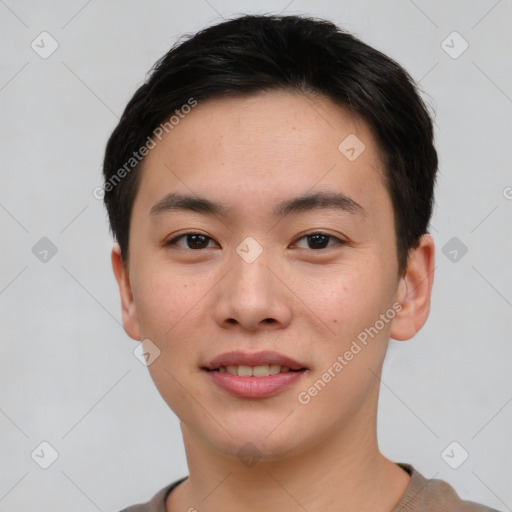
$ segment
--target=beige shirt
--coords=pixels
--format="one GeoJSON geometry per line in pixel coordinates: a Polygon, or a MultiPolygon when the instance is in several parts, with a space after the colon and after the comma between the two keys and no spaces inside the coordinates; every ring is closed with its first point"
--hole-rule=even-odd
{"type": "MultiPolygon", "coordinates": [[[[408,488],[392,512],[499,512],[494,509],[469,501],[461,500],[453,488],[444,481],[435,479],[429,480],[424,477],[409,464],[397,463],[412,476],[408,488]]],[[[160,490],[150,501],[144,504],[134,505],[124,509],[120,512],[166,512],[166,498],[173,489],[188,477],[184,477],[160,490]]]]}

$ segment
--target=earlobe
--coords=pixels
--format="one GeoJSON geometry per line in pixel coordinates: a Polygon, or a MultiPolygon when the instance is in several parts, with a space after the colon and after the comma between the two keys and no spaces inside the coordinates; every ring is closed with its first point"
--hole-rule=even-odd
{"type": "Polygon", "coordinates": [[[136,306],[134,300],[129,277],[124,264],[121,254],[120,246],[116,243],[112,249],[111,258],[113,270],[119,288],[122,310],[122,318],[123,326],[127,334],[133,339],[139,341],[141,340],[141,336],[136,306]]]}
{"type": "Polygon", "coordinates": [[[390,334],[391,338],[402,341],[410,339],[422,328],[428,317],[430,310],[430,301],[434,275],[435,251],[435,243],[430,235],[426,234],[421,237],[419,246],[410,252],[406,273],[400,278],[396,299],[403,307],[397,314],[392,323],[390,334]]]}

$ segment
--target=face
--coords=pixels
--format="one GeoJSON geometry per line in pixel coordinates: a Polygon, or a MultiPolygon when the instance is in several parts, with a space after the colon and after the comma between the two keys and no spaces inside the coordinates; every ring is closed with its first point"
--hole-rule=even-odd
{"type": "MultiPolygon", "coordinates": [[[[120,286],[125,330],[136,340],[151,340],[149,352],[160,353],[148,368],[161,395],[181,421],[184,433],[217,452],[234,456],[248,442],[253,443],[267,460],[300,453],[339,433],[362,430],[375,409],[381,368],[390,335],[405,339],[424,321],[418,313],[412,318],[407,305],[408,277],[399,278],[392,204],[384,183],[384,172],[376,143],[367,125],[325,97],[313,98],[282,91],[243,97],[211,100],[197,105],[146,157],[131,217],[129,270],[124,273],[118,251],[113,253],[114,270],[120,286]],[[244,366],[261,367],[254,372],[279,371],[277,375],[258,377],[230,375],[248,370],[244,366]],[[286,357],[296,361],[298,371],[286,371],[286,357]],[[190,197],[197,202],[177,200],[178,195],[190,197]],[[262,358],[242,359],[263,352],[262,358]]],[[[422,269],[431,265],[420,258],[422,269]]]]}

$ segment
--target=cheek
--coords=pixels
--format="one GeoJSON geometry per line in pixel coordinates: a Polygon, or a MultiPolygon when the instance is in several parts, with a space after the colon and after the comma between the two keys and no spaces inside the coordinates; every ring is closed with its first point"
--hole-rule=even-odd
{"type": "Polygon", "coordinates": [[[304,301],[307,307],[304,311],[312,318],[316,316],[306,311],[314,313],[323,320],[323,324],[329,328],[331,340],[337,343],[345,343],[366,327],[373,324],[388,307],[392,294],[390,283],[384,283],[385,269],[381,268],[378,259],[374,258],[349,266],[340,266],[327,271],[323,270],[322,275],[310,275],[307,280],[298,278],[295,282],[297,293],[304,301]]]}
{"type": "Polygon", "coordinates": [[[205,284],[198,278],[189,277],[180,272],[167,270],[155,265],[146,265],[146,271],[139,274],[139,282],[134,288],[134,299],[136,303],[139,322],[143,336],[162,342],[172,336],[174,332],[193,319],[197,311],[205,284]]]}
{"type": "Polygon", "coordinates": [[[391,310],[393,295],[393,283],[385,278],[390,270],[382,268],[379,258],[369,259],[358,269],[352,268],[325,282],[319,287],[314,287],[315,293],[310,293],[311,300],[317,296],[311,310],[318,311],[329,328],[326,337],[317,341],[323,346],[315,371],[315,379],[321,380],[317,387],[323,390],[318,395],[317,406],[329,408],[329,404],[336,403],[342,410],[355,412],[351,409],[362,401],[378,382],[376,377],[379,373],[387,348],[392,315],[382,320],[380,316],[391,310]],[[329,381],[324,390],[322,382],[329,381]]]}
{"type": "Polygon", "coordinates": [[[338,284],[334,282],[323,297],[327,300],[318,301],[316,306],[320,308],[323,303],[323,317],[335,335],[330,335],[319,341],[322,345],[322,354],[319,358],[309,388],[302,390],[311,401],[311,411],[329,411],[327,420],[324,415],[322,421],[336,423],[347,420],[355,415],[358,409],[377,388],[379,381],[378,377],[387,348],[391,318],[387,322],[379,319],[391,308],[389,288],[372,273],[372,280],[361,275],[357,278],[347,278],[338,284]]]}
{"type": "Polygon", "coordinates": [[[160,351],[159,356],[147,367],[152,379],[161,396],[172,410],[176,411],[181,419],[188,418],[190,406],[190,390],[194,387],[190,377],[197,372],[195,353],[193,349],[194,337],[199,338],[198,328],[204,321],[204,314],[201,310],[201,299],[204,295],[204,290],[208,288],[208,283],[203,280],[191,278],[179,272],[171,272],[155,265],[151,266],[151,270],[141,274],[140,284],[134,294],[137,305],[138,315],[142,336],[153,341],[160,351]]]}

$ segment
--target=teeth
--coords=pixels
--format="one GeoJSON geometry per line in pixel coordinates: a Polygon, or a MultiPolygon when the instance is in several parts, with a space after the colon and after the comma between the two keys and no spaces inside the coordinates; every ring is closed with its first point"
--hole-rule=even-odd
{"type": "Polygon", "coordinates": [[[252,376],[252,368],[248,366],[239,365],[238,368],[238,375],[241,376],[252,376]]]}
{"type": "Polygon", "coordinates": [[[238,375],[238,367],[236,366],[230,366],[232,365],[226,367],[226,369],[227,373],[233,375],[238,375]]]}
{"type": "Polygon", "coordinates": [[[289,367],[271,364],[272,365],[260,365],[253,367],[248,366],[244,365],[229,365],[226,367],[219,367],[218,371],[222,373],[227,373],[231,375],[234,375],[246,377],[250,376],[259,377],[265,377],[271,375],[275,375],[279,373],[286,373],[290,371],[289,367]]]}
{"type": "Polygon", "coordinates": [[[281,371],[281,366],[279,365],[269,365],[269,373],[270,375],[274,375],[280,373],[281,371]]]}

